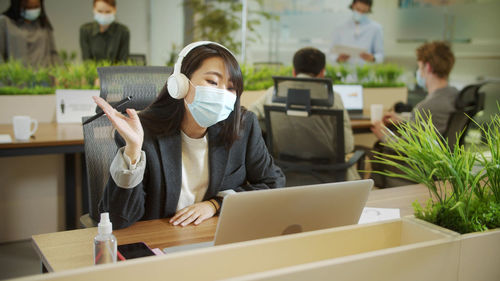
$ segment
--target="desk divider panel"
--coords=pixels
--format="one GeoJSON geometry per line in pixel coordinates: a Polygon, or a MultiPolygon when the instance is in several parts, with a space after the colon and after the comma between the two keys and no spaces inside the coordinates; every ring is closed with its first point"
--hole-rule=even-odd
{"type": "Polygon", "coordinates": [[[363,225],[355,225],[243,242],[170,254],[159,257],[149,257],[106,265],[91,267],[45,275],[34,280],[61,280],[69,278],[73,281],[82,280],[105,280],[109,279],[132,280],[215,280],[231,278],[239,280],[322,280],[334,278],[340,280],[456,280],[458,268],[459,244],[456,234],[444,231],[409,218],[363,225]]]}

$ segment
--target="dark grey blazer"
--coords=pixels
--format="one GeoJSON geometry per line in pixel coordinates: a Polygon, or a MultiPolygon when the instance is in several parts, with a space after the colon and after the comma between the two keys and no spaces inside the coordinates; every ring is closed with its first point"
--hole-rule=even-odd
{"type": "MultiPolygon", "coordinates": [[[[145,129],[143,149],[146,155],[146,168],[143,181],[132,189],[125,189],[117,186],[110,176],[99,205],[99,212],[109,212],[114,229],[126,227],[137,221],[170,217],[175,214],[181,188],[181,139],[180,132],[172,136],[154,136],[145,129]]],[[[222,146],[214,145],[221,126],[215,125],[208,128],[209,158],[209,185],[203,200],[207,200],[216,197],[217,193],[223,190],[232,189],[238,192],[243,191],[283,187],[285,183],[285,178],[280,168],[276,166],[265,145],[257,119],[253,113],[246,111],[243,115],[243,124],[239,139],[235,141],[229,150],[222,146]]],[[[117,137],[118,147],[126,145],[121,138],[117,137]]]]}

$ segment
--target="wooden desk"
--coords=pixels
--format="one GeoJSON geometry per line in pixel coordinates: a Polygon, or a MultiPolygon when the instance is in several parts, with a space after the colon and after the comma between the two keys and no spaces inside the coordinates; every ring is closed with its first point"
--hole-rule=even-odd
{"type": "MultiPolygon", "coordinates": [[[[32,236],[33,246],[40,257],[45,268],[49,271],[58,271],[89,266],[93,264],[93,238],[97,232],[96,228],[84,229],[37,235],[32,236]]],[[[119,244],[124,244],[143,241],[151,247],[162,249],[169,246],[211,241],[214,237],[218,218],[214,217],[197,226],[192,225],[185,227],[173,226],[168,223],[168,219],[163,219],[138,222],[126,229],[114,231],[119,244]]],[[[416,200],[424,203],[429,197],[429,193],[426,187],[417,185],[371,191],[366,207],[401,208],[401,216],[414,214],[410,203],[416,200]]]]}
{"type": "MultiPolygon", "coordinates": [[[[83,132],[81,124],[40,123],[36,132],[32,138],[28,141],[18,141],[14,139],[13,129],[11,124],[0,124],[0,134],[9,134],[14,141],[11,143],[0,143],[0,157],[25,156],[32,155],[55,154],[65,154],[65,197],[66,219],[66,229],[76,229],[75,219],[76,217],[76,191],[75,160],[75,154],[84,152],[83,139],[83,132]]],[[[86,188],[82,188],[83,194],[82,202],[88,202],[88,196],[86,188]]],[[[81,179],[86,180],[85,175],[81,179]]],[[[82,186],[86,187],[85,181],[82,186]]],[[[85,165],[81,164],[84,170],[85,165]]],[[[88,206],[86,204],[81,206],[88,206]]]]}
{"type": "Polygon", "coordinates": [[[370,120],[364,119],[352,119],[350,120],[352,129],[354,134],[359,133],[371,133],[370,127],[372,125],[370,120]]]}

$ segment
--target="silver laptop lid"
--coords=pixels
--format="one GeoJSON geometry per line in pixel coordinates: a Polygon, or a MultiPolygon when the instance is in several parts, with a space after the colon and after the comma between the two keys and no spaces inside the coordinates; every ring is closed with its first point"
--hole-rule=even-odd
{"type": "Polygon", "coordinates": [[[357,223],[364,207],[373,184],[373,180],[354,181],[314,185],[255,191],[232,194],[225,197],[224,202],[219,219],[215,236],[215,245],[218,245],[301,232],[353,224],[357,223]]]}
{"type": "Polygon", "coordinates": [[[363,89],[362,85],[334,85],[333,90],[341,96],[344,108],[348,110],[361,111],[363,110],[363,89]]]}

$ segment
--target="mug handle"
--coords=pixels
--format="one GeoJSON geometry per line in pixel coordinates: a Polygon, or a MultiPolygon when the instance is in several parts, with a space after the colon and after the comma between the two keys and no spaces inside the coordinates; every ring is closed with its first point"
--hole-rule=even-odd
{"type": "Polygon", "coordinates": [[[31,129],[30,136],[34,134],[36,131],[38,127],[38,121],[35,119],[31,119],[31,124],[34,124],[34,127],[32,131],[31,129]]]}

